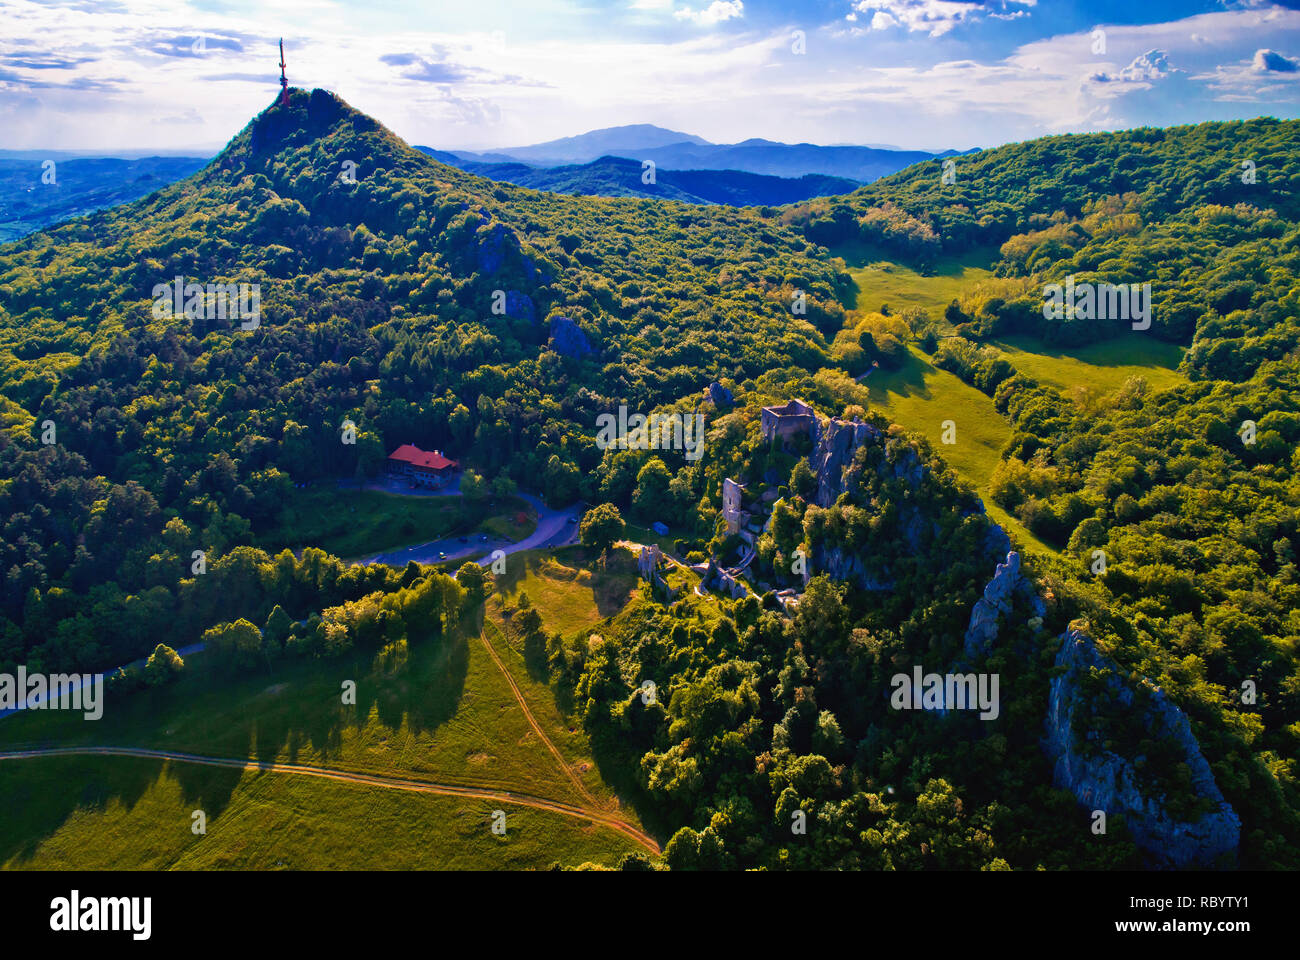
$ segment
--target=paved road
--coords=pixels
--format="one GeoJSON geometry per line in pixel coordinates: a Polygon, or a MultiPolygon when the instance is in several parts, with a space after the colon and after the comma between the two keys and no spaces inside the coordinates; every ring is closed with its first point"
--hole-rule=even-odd
{"type": "MultiPolygon", "coordinates": [[[[142,657],[126,665],[101,673],[105,680],[117,672],[117,669],[143,669],[147,661],[147,657],[142,657]]],[[[204,643],[200,642],[181,648],[175,652],[183,658],[191,654],[202,651],[205,647],[204,643]]],[[[81,689],[86,675],[82,674],[74,674],[74,679],[69,688],[70,693],[81,689]]],[[[44,696],[34,696],[27,700],[27,705],[25,709],[33,709],[49,697],[48,693],[44,696]]],[[[24,708],[11,708],[4,710],[0,710],[0,719],[15,713],[24,708]]]]}
{"type": "Polygon", "coordinates": [[[362,564],[380,563],[401,567],[411,560],[424,564],[465,559],[483,555],[479,561],[482,565],[489,565],[492,551],[500,550],[507,554],[525,550],[566,545],[576,542],[578,537],[578,519],[582,508],[578,503],[555,511],[548,507],[539,498],[519,492],[516,496],[526,501],[535,509],[538,519],[537,527],[533,534],[517,542],[489,537],[483,541],[479,535],[470,536],[467,544],[454,537],[426,542],[371,556],[361,560],[362,564]],[[441,559],[439,553],[446,553],[441,559]]]}
{"type": "Polygon", "coordinates": [[[523,806],[588,820],[624,834],[656,855],[660,852],[657,843],[645,833],[611,814],[521,793],[365,774],[297,764],[204,756],[151,749],[103,746],[104,747],[66,747],[0,752],[0,761],[57,756],[116,756],[160,759],[191,764],[239,769],[254,769],[264,772],[309,776],[356,784],[409,791],[489,800],[523,806]]]}

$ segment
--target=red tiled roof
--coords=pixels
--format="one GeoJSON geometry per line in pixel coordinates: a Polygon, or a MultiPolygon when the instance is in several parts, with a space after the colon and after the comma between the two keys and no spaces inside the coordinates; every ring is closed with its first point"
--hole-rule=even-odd
{"type": "Polygon", "coordinates": [[[387,459],[405,462],[420,467],[436,470],[440,470],[457,466],[457,462],[444,457],[438,451],[426,452],[411,444],[402,444],[387,459]]]}

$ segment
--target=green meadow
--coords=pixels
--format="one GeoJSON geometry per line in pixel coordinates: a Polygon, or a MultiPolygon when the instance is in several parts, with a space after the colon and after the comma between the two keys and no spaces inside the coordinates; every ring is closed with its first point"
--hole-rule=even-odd
{"type": "Polygon", "coordinates": [[[626,525],[625,540],[641,544],[657,544],[664,553],[675,554],[675,540],[681,536],[680,532],[676,533],[670,528],[669,534],[661,536],[649,528],[629,522],[626,525]]]}
{"type": "Polygon", "coordinates": [[[1033,337],[1013,336],[993,341],[1018,371],[1046,385],[1054,387],[1068,395],[1080,389],[1093,389],[1108,395],[1120,388],[1130,377],[1139,376],[1145,378],[1153,392],[1184,384],[1185,378],[1177,369],[1185,350],[1182,346],[1161,341],[1140,332],[1132,332],[1120,337],[1079,347],[1050,346],[1033,337]]]}
{"type": "Polygon", "coordinates": [[[1003,447],[1012,434],[1010,423],[996,411],[991,398],[949,372],[936,368],[920,351],[910,348],[908,358],[898,371],[877,370],[866,380],[871,407],[909,430],[926,437],[932,447],[981,497],[989,514],[1022,546],[1047,552],[1056,551],[1034,535],[1015,518],[991,501],[989,483],[1003,447]],[[942,444],[943,425],[949,419],[955,424],[955,444],[942,444]]]}
{"type": "Polygon", "coordinates": [[[536,869],[557,861],[572,865],[589,862],[612,866],[639,846],[618,832],[561,814],[482,799],[429,795],[248,769],[239,771],[128,757],[55,757],[5,762],[6,776],[0,778],[0,869],[152,870],[171,869],[327,870],[536,869]],[[505,809],[505,835],[494,834],[490,829],[494,809],[505,809]],[[192,832],[194,810],[206,813],[206,834],[192,832]]]}
{"type": "Polygon", "coordinates": [[[497,593],[488,603],[488,614],[499,622],[504,602],[517,603],[521,592],[527,594],[530,602],[540,613],[545,630],[569,635],[616,614],[625,606],[638,582],[635,556],[626,550],[613,549],[604,567],[586,548],[574,546],[553,550],[522,551],[509,556],[506,572],[497,579],[497,593]]]}
{"type": "MultiPolygon", "coordinates": [[[[581,729],[562,715],[549,688],[530,675],[493,623],[484,630],[502,664],[498,665],[473,622],[436,643],[412,646],[407,671],[391,679],[374,673],[371,654],[356,651],[335,660],[283,663],[273,671],[235,677],[219,676],[203,668],[203,654],[193,655],[180,682],[161,689],[146,689],[108,702],[102,719],[91,724],[72,713],[19,713],[0,722],[0,749],[81,745],[124,746],[301,765],[526,795],[608,813],[620,811],[618,800],[601,779],[581,729]],[[343,704],[341,692],[345,681],[356,682],[356,704],[343,704]],[[558,750],[574,776],[564,770],[540,733],[558,750]]],[[[608,862],[639,847],[633,839],[584,819],[515,806],[507,810],[535,829],[528,840],[520,833],[508,852],[487,827],[490,800],[432,796],[282,773],[215,769],[174,761],[96,757],[2,761],[5,810],[24,809],[28,823],[9,818],[0,830],[0,864],[78,866],[66,857],[89,837],[124,865],[265,867],[272,853],[293,866],[330,868],[326,852],[357,849],[353,867],[543,867],[550,863],[608,862]],[[200,850],[186,831],[196,796],[211,819],[229,814],[252,825],[200,850]],[[180,837],[149,830],[137,836],[132,813],[142,802],[164,819],[184,815],[180,837]],[[290,838],[267,845],[261,829],[299,821],[323,838],[318,849],[290,838]],[[439,823],[444,829],[422,863],[411,859],[439,823]],[[63,796],[59,803],[29,804],[21,798],[63,796]],[[79,787],[56,791],[45,776],[79,787]],[[413,832],[407,820],[424,825],[413,832]]],[[[568,603],[539,587],[534,585],[540,607],[559,609],[568,603]]]]}
{"type": "MultiPolygon", "coordinates": [[[[1056,552],[990,499],[989,481],[1011,432],[1010,424],[994,407],[992,399],[953,374],[936,368],[926,355],[912,346],[902,367],[895,371],[877,370],[865,381],[872,406],[895,422],[927,438],[935,450],[980,494],[990,515],[1022,546],[1048,552],[1056,552]],[[956,443],[942,444],[943,423],[950,419],[956,426],[956,443]]],[[[1019,371],[1083,403],[1090,395],[1109,395],[1134,376],[1144,377],[1153,391],[1174,386],[1184,381],[1177,368],[1185,349],[1136,332],[1120,338],[1080,347],[1063,348],[1047,345],[1032,337],[1006,337],[993,342],[1019,371]]],[[[906,307],[920,307],[939,320],[946,306],[971,286],[993,275],[988,267],[996,253],[990,249],[942,259],[932,272],[923,274],[911,266],[887,259],[880,251],[861,245],[839,249],[858,287],[856,309],[877,311],[886,303],[894,313],[906,307]]]]}
{"type": "Polygon", "coordinates": [[[944,309],[967,288],[993,275],[988,266],[998,257],[996,249],[976,249],[956,256],[941,258],[930,273],[922,273],[911,266],[891,259],[892,255],[861,243],[837,248],[833,252],[845,260],[849,274],[857,285],[856,310],[877,312],[885,304],[896,314],[908,307],[917,307],[925,310],[937,319],[941,319],[944,309]]]}

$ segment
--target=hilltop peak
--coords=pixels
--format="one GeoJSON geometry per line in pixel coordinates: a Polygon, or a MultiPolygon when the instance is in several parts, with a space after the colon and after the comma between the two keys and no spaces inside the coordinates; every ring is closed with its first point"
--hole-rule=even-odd
{"type": "Polygon", "coordinates": [[[387,153],[395,157],[403,153],[419,156],[408,144],[373,118],[354,108],[333,92],[319,88],[308,90],[290,87],[288,107],[279,103],[279,97],[253,118],[216,158],[216,165],[221,169],[263,166],[268,157],[298,150],[321,140],[337,139],[341,148],[357,137],[366,137],[365,155],[372,157],[387,153]]]}
{"type": "Polygon", "coordinates": [[[334,93],[318,88],[309,91],[290,87],[289,92],[289,103],[287,107],[281,104],[278,97],[251,121],[248,128],[252,150],[257,153],[272,152],[286,146],[294,146],[306,141],[328,137],[338,125],[347,122],[371,129],[379,126],[377,122],[353,108],[334,93]]]}

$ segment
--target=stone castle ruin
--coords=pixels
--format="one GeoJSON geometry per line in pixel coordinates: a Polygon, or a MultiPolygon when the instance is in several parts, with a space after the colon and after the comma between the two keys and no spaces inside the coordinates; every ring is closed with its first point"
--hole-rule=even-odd
{"type": "Polygon", "coordinates": [[[761,412],[761,427],[763,439],[770,443],[779,438],[784,444],[801,435],[811,435],[816,442],[819,424],[816,413],[812,406],[799,399],[792,399],[782,406],[764,407],[761,412]]]}
{"type": "Polygon", "coordinates": [[[638,572],[641,578],[649,584],[654,595],[661,598],[666,602],[670,602],[675,598],[677,591],[668,585],[663,573],[663,567],[666,563],[660,548],[657,544],[643,545],[638,557],[638,572]]]}
{"type": "MultiPolygon", "coordinates": [[[[1061,635],[1056,665],[1062,671],[1052,679],[1042,747],[1053,765],[1055,786],[1070,791],[1083,808],[1122,814],[1137,845],[1155,866],[1179,868],[1212,866],[1233,860],[1240,841],[1240,820],[1221,792],[1183,711],[1147,680],[1133,681],[1081,630],[1073,626],[1061,635]],[[1144,793],[1138,762],[1116,754],[1097,741],[1094,708],[1080,692],[1083,675],[1104,672],[1115,695],[1139,715],[1149,736],[1176,744],[1191,771],[1193,796],[1206,811],[1190,821],[1174,819],[1165,798],[1144,793]]],[[[859,485],[854,453],[863,445],[880,445],[889,455],[875,468],[916,488],[924,479],[926,467],[904,439],[892,437],[868,423],[818,418],[812,407],[799,399],[762,410],[763,439],[786,442],[806,434],[814,440],[809,462],[818,483],[814,501],[829,508],[843,492],[852,495],[859,485]]],[[[988,655],[998,643],[1000,633],[1019,619],[1038,631],[1047,611],[1039,586],[1028,576],[1002,528],[992,523],[986,543],[993,556],[1004,556],[971,612],[958,665],[964,669],[988,655]]],[[[862,556],[838,549],[820,551],[811,559],[817,570],[866,590],[889,590],[893,583],[869,571],[862,556]]],[[[728,530],[744,528],[740,500],[744,487],[728,479],[722,495],[728,530]]],[[[904,527],[903,536],[918,549],[926,532],[925,518],[918,513],[904,527]]],[[[705,577],[727,590],[726,572],[710,562],[705,577]]],[[[785,589],[778,600],[786,611],[798,606],[798,593],[785,589]]]]}
{"type": "Polygon", "coordinates": [[[728,534],[737,534],[744,535],[743,531],[748,522],[749,514],[743,510],[743,495],[746,489],[743,485],[732,479],[725,478],[722,485],[722,511],[728,534]]]}

